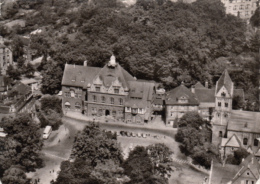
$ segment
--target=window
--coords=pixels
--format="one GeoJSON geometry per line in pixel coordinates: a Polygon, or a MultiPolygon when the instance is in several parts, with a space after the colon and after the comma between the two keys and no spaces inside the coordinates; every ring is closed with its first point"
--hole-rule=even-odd
{"type": "Polygon", "coordinates": [[[110,100],[111,104],[114,104],[114,98],[111,97],[110,100]]]}
{"type": "Polygon", "coordinates": [[[222,92],[221,95],[223,97],[227,96],[226,95],[225,92],[222,92]]]}
{"type": "Polygon", "coordinates": [[[69,109],[70,107],[70,103],[69,102],[65,102],[65,104],[64,104],[66,109],[69,109]]]}
{"type": "Polygon", "coordinates": [[[97,108],[92,108],[92,112],[93,114],[97,113],[97,108]]]}
{"type": "Polygon", "coordinates": [[[100,92],[100,87],[97,87],[95,88],[97,92],[100,92]]]}
{"type": "Polygon", "coordinates": [[[138,113],[138,109],[136,108],[132,108],[132,113],[138,113]]]}
{"type": "Polygon", "coordinates": [[[79,102],[76,102],[75,104],[75,108],[78,110],[82,109],[81,108],[81,106],[79,102]]]}
{"type": "Polygon", "coordinates": [[[106,100],[104,96],[102,96],[102,103],[105,103],[106,100]]]}
{"type": "Polygon", "coordinates": [[[65,92],[65,97],[70,97],[70,93],[69,92],[65,92]]]}
{"type": "Polygon", "coordinates": [[[221,107],[221,102],[218,102],[218,106],[221,107]]]}
{"type": "Polygon", "coordinates": [[[219,131],[219,137],[220,137],[224,136],[222,135],[222,131],[219,131]]]}
{"type": "Polygon", "coordinates": [[[225,112],[224,117],[227,118],[228,116],[227,112],[226,114],[225,112]]]}
{"type": "Polygon", "coordinates": [[[93,102],[96,102],[97,100],[96,96],[94,94],[93,96],[93,102]]]}
{"type": "Polygon", "coordinates": [[[171,112],[171,117],[175,116],[174,115],[174,112],[171,112]]]}
{"type": "Polygon", "coordinates": [[[247,145],[248,141],[247,137],[246,139],[245,137],[243,140],[243,145],[247,145]]]}
{"type": "Polygon", "coordinates": [[[114,93],[116,94],[119,94],[119,89],[114,89],[114,93]]]}
{"type": "Polygon", "coordinates": [[[243,5],[240,5],[240,8],[238,9],[243,10],[244,6],[243,8],[243,5]]]}
{"type": "Polygon", "coordinates": [[[120,105],[123,105],[123,99],[121,97],[119,100],[120,105]]]}
{"type": "Polygon", "coordinates": [[[246,11],[245,14],[247,17],[249,15],[248,11],[246,11]]]}
{"type": "Polygon", "coordinates": [[[112,111],[112,116],[115,117],[116,115],[116,111],[112,111]]]}
{"type": "Polygon", "coordinates": [[[258,140],[256,139],[254,139],[254,146],[258,146],[258,140]]]}
{"type": "Polygon", "coordinates": [[[233,8],[233,10],[236,10],[236,4],[233,8]]]}
{"type": "Polygon", "coordinates": [[[70,93],[71,93],[71,97],[73,97],[74,99],[75,95],[75,91],[73,90],[71,90],[70,93]]]}

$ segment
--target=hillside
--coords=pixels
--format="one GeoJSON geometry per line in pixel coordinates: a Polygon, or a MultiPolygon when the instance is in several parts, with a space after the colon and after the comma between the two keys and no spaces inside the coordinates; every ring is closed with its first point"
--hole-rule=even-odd
{"type": "MultiPolygon", "coordinates": [[[[250,104],[257,101],[258,75],[257,53],[260,41],[257,33],[250,39],[246,39],[245,35],[247,28],[245,23],[237,17],[225,14],[224,6],[217,0],[198,0],[190,4],[160,0],[138,0],[136,4],[126,7],[121,1],[111,0],[94,0],[90,1],[78,0],[69,1],[65,0],[39,0],[35,1],[23,0],[18,1],[19,9],[9,21],[19,20],[25,22],[25,27],[16,25],[7,30],[5,25],[0,26],[0,34],[16,42],[10,43],[16,48],[23,47],[16,35],[27,36],[33,31],[39,29],[43,31],[39,34],[31,35],[31,48],[37,51],[36,56],[43,56],[45,62],[39,67],[45,77],[44,85],[49,86],[49,74],[56,80],[53,88],[44,92],[53,93],[59,88],[64,64],[69,63],[82,64],[84,60],[88,60],[88,64],[94,66],[104,66],[113,52],[118,62],[132,74],[138,78],[154,80],[163,84],[166,89],[174,88],[183,81],[189,87],[197,81],[209,81],[211,87],[224,68],[228,68],[237,88],[243,88],[246,92],[246,98],[250,101],[248,109],[256,108],[250,104]],[[47,71],[49,67],[55,67],[59,72],[52,73],[47,71]],[[46,62],[47,55],[52,61],[46,62]]],[[[23,55],[17,51],[14,55],[16,60],[23,55]]]]}

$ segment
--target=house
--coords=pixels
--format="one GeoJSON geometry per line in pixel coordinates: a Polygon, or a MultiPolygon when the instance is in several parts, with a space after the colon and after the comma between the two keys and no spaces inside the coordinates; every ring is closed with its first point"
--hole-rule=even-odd
{"type": "Polygon", "coordinates": [[[151,121],[153,112],[153,103],[156,92],[156,83],[148,81],[139,81],[120,66],[120,64],[116,62],[116,58],[112,55],[109,62],[102,68],[87,66],[87,61],[84,62],[84,66],[66,64],[65,67],[62,82],[62,108],[65,113],[69,111],[82,113],[88,116],[98,117],[103,116],[109,116],[119,120],[125,120],[129,123],[140,123],[140,124],[151,121]]]}
{"type": "Polygon", "coordinates": [[[1,44],[2,37],[0,37],[0,66],[2,74],[5,75],[6,73],[6,71],[9,65],[13,65],[13,57],[12,50],[8,47],[2,43],[1,44]]]}
{"type": "Polygon", "coordinates": [[[4,76],[0,76],[0,99],[2,99],[7,95],[7,91],[10,89],[11,85],[11,81],[8,77],[4,76]]]}
{"type": "Polygon", "coordinates": [[[199,102],[196,96],[182,83],[181,85],[167,92],[165,98],[165,108],[166,108],[165,112],[166,122],[166,126],[171,126],[172,128],[175,124],[176,127],[178,125],[176,124],[181,117],[187,112],[192,111],[198,111],[199,102]]]}
{"type": "Polygon", "coordinates": [[[260,166],[255,156],[251,154],[243,160],[240,165],[230,165],[228,164],[224,165],[217,163],[212,163],[211,167],[210,178],[209,184],[255,184],[260,181],[259,180],[260,176],[259,170],[260,172],[260,166]]]}
{"type": "Polygon", "coordinates": [[[231,14],[240,17],[240,18],[248,21],[255,12],[255,11],[259,5],[259,0],[221,0],[221,1],[224,5],[226,9],[226,13],[229,14],[231,14]]]}

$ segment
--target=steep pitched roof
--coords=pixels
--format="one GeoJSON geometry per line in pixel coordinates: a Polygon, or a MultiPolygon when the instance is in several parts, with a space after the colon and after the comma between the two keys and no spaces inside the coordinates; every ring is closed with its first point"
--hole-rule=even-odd
{"type": "Polygon", "coordinates": [[[231,114],[227,129],[232,131],[247,132],[252,132],[259,133],[260,131],[260,112],[243,111],[239,110],[233,110],[232,109],[231,114]]]}
{"type": "Polygon", "coordinates": [[[147,107],[148,100],[149,101],[151,101],[153,97],[154,88],[156,84],[156,83],[147,82],[137,81],[130,81],[128,82],[130,91],[129,94],[128,98],[126,99],[125,106],[132,107],[136,106],[138,108],[143,108],[147,107]]]}
{"type": "Polygon", "coordinates": [[[256,178],[254,179],[258,179],[260,175],[259,172],[260,166],[255,156],[251,154],[247,157],[246,157],[244,161],[239,165],[240,169],[239,170],[235,176],[232,180],[232,183],[234,183],[241,175],[242,174],[247,170],[250,170],[253,175],[256,178]]]}
{"type": "Polygon", "coordinates": [[[128,81],[133,81],[137,80],[126,71],[118,64],[114,67],[109,67],[107,63],[99,72],[97,75],[100,76],[101,80],[103,80],[105,86],[110,86],[115,79],[117,78],[122,84],[124,88],[128,87],[128,81]]]}
{"type": "Polygon", "coordinates": [[[175,104],[181,104],[179,103],[178,102],[178,98],[182,97],[183,96],[187,97],[188,101],[188,103],[182,103],[182,105],[199,105],[198,99],[196,97],[187,87],[182,84],[182,85],[179,86],[175,88],[170,91],[167,92],[166,95],[165,103],[168,104],[174,105],[175,104]]]}
{"type": "Polygon", "coordinates": [[[232,81],[229,75],[227,70],[225,70],[222,74],[221,76],[217,82],[216,88],[216,92],[217,94],[219,90],[224,86],[227,90],[230,95],[232,95],[233,82],[232,81]]]}
{"type": "Polygon", "coordinates": [[[237,136],[235,135],[237,134],[233,134],[227,141],[225,145],[225,147],[234,147],[238,148],[241,147],[241,143],[237,136]]]}
{"type": "Polygon", "coordinates": [[[92,83],[92,82],[94,78],[101,69],[101,68],[96,67],[92,67],[79,65],[74,65],[66,64],[65,67],[62,80],[62,85],[80,87],[85,87],[89,84],[87,83],[92,83]]]}
{"type": "Polygon", "coordinates": [[[195,94],[198,99],[200,103],[206,102],[215,103],[215,89],[201,88],[195,88],[195,94]]]}
{"type": "Polygon", "coordinates": [[[207,88],[203,86],[200,82],[198,82],[194,85],[195,89],[205,88],[206,90],[207,88]]]}

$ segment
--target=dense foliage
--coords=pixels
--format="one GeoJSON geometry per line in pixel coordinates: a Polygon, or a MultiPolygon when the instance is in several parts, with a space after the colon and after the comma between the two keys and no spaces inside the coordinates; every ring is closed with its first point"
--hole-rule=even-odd
{"type": "Polygon", "coordinates": [[[1,121],[1,126],[8,135],[5,139],[0,138],[0,172],[1,170],[0,176],[2,176],[3,172],[9,168],[13,165],[19,165],[23,166],[26,171],[33,171],[37,168],[41,167],[43,163],[41,158],[39,157],[39,153],[43,145],[41,137],[40,128],[32,119],[29,114],[19,114],[15,117],[3,118],[2,123],[1,121]]]}
{"type": "Polygon", "coordinates": [[[180,148],[181,152],[188,156],[191,156],[195,162],[207,168],[210,168],[212,158],[213,159],[218,159],[218,155],[219,155],[217,147],[210,143],[211,141],[211,131],[209,123],[205,120],[201,118],[199,114],[195,112],[188,112],[180,119],[179,123],[179,127],[177,133],[175,137],[176,141],[180,142],[181,143],[180,148]]]}
{"type": "Polygon", "coordinates": [[[242,159],[244,159],[249,155],[250,155],[249,151],[248,153],[246,149],[242,148],[237,148],[239,149],[235,150],[233,155],[228,155],[226,159],[226,163],[235,165],[239,165],[242,161],[242,159]]]}
{"type": "Polygon", "coordinates": [[[61,99],[56,96],[51,96],[49,95],[42,97],[40,101],[41,101],[41,105],[39,111],[38,109],[37,115],[41,123],[41,127],[43,128],[47,126],[48,125],[52,126],[53,130],[57,130],[62,123],[62,114],[61,99]]]}
{"type": "MultiPolygon", "coordinates": [[[[259,34],[251,34],[252,39],[246,38],[246,24],[240,19],[231,15],[226,15],[224,5],[218,0],[199,0],[190,4],[165,0],[138,0],[136,4],[126,8],[117,0],[97,0],[93,1],[79,0],[70,3],[66,0],[24,1],[20,0],[16,3],[23,8],[33,10],[34,14],[25,14],[26,27],[19,28],[19,32],[26,34],[41,27],[42,33],[31,36],[31,48],[36,50],[38,56],[43,55],[45,63],[49,55],[54,61],[47,63],[48,67],[43,67],[43,93],[53,94],[59,90],[62,76],[62,72],[65,63],[83,64],[83,61],[88,60],[88,65],[102,67],[108,60],[112,53],[116,54],[117,61],[132,74],[138,78],[155,80],[163,83],[167,89],[175,87],[183,81],[189,86],[197,81],[209,81],[213,86],[224,68],[230,69],[230,73],[239,70],[240,78],[233,79],[237,87],[243,88],[248,95],[250,91],[256,91],[257,86],[256,81],[257,71],[248,69],[248,62],[238,62],[237,56],[243,54],[244,61],[249,57],[251,61],[251,66],[256,66],[255,54],[260,46],[260,40],[255,39],[259,34]],[[224,58],[232,63],[224,62],[219,58],[224,58]]],[[[246,108],[250,110],[256,110],[257,104],[252,104],[256,99],[258,93],[254,92],[251,96],[245,95],[250,101],[246,108]]],[[[12,32],[6,35],[12,36],[12,32]]]]}

